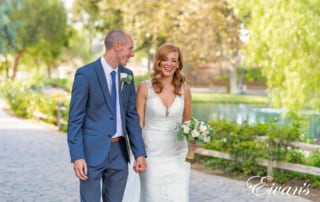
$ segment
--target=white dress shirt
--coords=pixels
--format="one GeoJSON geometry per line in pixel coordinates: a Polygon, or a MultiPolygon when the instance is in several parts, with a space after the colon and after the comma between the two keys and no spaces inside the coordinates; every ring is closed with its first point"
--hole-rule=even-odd
{"type": "Polygon", "coordinates": [[[113,137],[118,137],[123,136],[122,123],[121,115],[120,111],[119,96],[119,78],[118,74],[119,74],[118,70],[118,66],[116,69],[111,68],[111,66],[105,61],[104,57],[101,57],[101,63],[106,77],[109,90],[109,93],[111,93],[112,80],[111,76],[111,72],[114,71],[116,72],[116,98],[117,118],[116,122],[117,126],[117,130],[113,137]]]}

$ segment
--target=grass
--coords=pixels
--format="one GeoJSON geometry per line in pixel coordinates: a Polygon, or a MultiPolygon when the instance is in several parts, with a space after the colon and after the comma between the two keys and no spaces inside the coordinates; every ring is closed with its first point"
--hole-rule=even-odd
{"type": "Polygon", "coordinates": [[[267,105],[269,104],[269,100],[267,96],[250,95],[236,94],[224,94],[206,93],[192,93],[192,99],[193,103],[210,103],[214,102],[223,103],[229,103],[236,104],[240,103],[247,104],[256,104],[267,105]]]}
{"type": "MultiPolygon", "coordinates": [[[[242,94],[226,94],[206,93],[198,93],[192,92],[192,99],[193,103],[211,103],[215,102],[220,103],[241,104],[239,103],[248,104],[267,105],[269,104],[269,100],[267,96],[248,95],[242,94]]],[[[148,74],[147,75],[137,76],[135,76],[135,86],[137,87],[141,82],[150,78],[148,74]]]]}

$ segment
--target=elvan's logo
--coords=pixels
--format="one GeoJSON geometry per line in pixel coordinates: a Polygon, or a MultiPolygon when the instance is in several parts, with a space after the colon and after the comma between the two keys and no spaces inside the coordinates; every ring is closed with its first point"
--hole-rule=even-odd
{"type": "Polygon", "coordinates": [[[248,179],[246,184],[247,188],[251,189],[252,193],[256,195],[256,196],[271,195],[279,194],[291,196],[302,195],[308,195],[310,191],[309,189],[310,185],[310,184],[305,182],[303,185],[299,186],[278,186],[274,183],[271,181],[273,181],[273,177],[269,176],[262,177],[258,176],[253,176],[248,179]]]}

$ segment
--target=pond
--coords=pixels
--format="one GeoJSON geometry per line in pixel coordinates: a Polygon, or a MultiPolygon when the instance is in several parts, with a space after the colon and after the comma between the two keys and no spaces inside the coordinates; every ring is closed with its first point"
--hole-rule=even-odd
{"type": "MultiPolygon", "coordinates": [[[[276,118],[280,118],[283,112],[281,109],[274,108],[266,106],[257,105],[241,104],[233,104],[211,103],[205,103],[197,104],[193,103],[193,115],[198,118],[203,120],[210,119],[223,119],[236,122],[236,123],[240,124],[246,121],[250,124],[261,123],[265,123],[270,121],[276,118]]],[[[306,134],[312,139],[320,138],[320,114],[316,112],[305,112],[304,116],[307,120],[308,125],[305,130],[306,134]]]]}

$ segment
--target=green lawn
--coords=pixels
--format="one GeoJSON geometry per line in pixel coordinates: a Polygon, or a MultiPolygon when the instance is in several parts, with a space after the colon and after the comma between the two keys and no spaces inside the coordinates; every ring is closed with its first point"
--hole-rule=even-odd
{"type": "MultiPolygon", "coordinates": [[[[226,94],[206,93],[197,93],[193,92],[192,95],[192,99],[193,103],[213,103],[211,102],[228,103],[237,104],[237,103],[266,105],[270,104],[267,96],[257,96],[241,94],[236,94],[238,95],[232,94],[226,94]]],[[[135,76],[135,84],[136,88],[138,86],[140,82],[150,79],[151,78],[147,75],[142,75],[144,76],[135,76]]]]}
{"type": "Polygon", "coordinates": [[[244,95],[240,94],[237,95],[233,94],[224,94],[204,93],[192,93],[192,99],[193,103],[206,103],[210,102],[229,103],[234,103],[257,104],[266,105],[270,103],[267,96],[244,95]]]}

